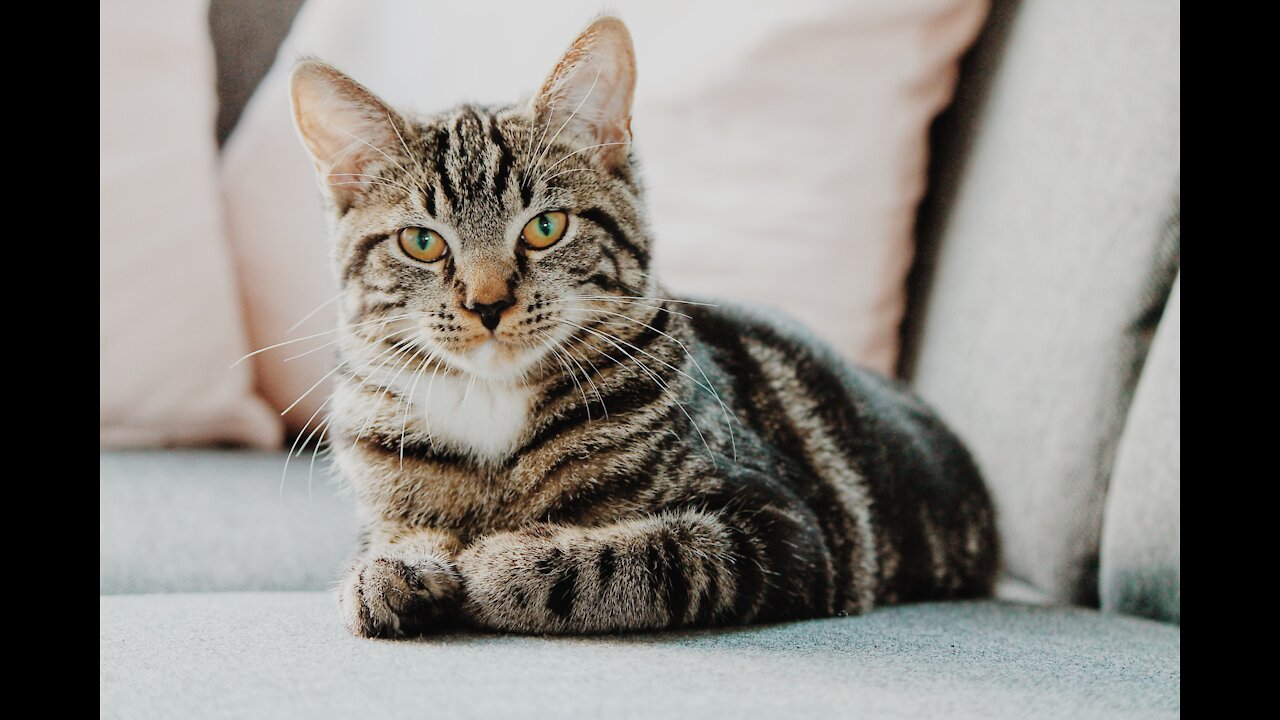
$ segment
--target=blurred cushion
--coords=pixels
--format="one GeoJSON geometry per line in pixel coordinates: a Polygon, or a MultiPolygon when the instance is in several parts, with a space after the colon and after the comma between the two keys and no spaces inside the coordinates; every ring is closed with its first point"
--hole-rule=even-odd
{"type": "Polygon", "coordinates": [[[1107,497],[1101,545],[1101,598],[1102,608],[1180,623],[1180,279],[1175,285],[1144,366],[1121,439],[1107,497]]]}
{"type": "Polygon", "coordinates": [[[141,0],[129,3],[103,3],[100,8],[100,439],[101,447],[151,446],[228,441],[267,447],[279,444],[281,423],[252,392],[251,365],[227,369],[245,351],[246,341],[220,210],[213,129],[215,102],[206,3],[195,0],[141,0]]]}
{"type": "MultiPolygon", "coordinates": [[[[894,369],[916,204],[924,189],[928,124],[951,97],[958,56],[973,38],[986,10],[986,0],[917,0],[869,3],[852,0],[800,0],[784,3],[732,3],[727,0],[614,2],[635,35],[639,73],[633,128],[649,196],[657,270],[674,292],[724,296],[778,306],[807,322],[846,355],[888,373],[894,369]]],[[[287,74],[300,53],[314,54],[337,65],[392,103],[432,112],[467,101],[506,103],[534,92],[577,31],[601,8],[597,0],[570,0],[549,13],[543,4],[490,1],[425,4],[408,0],[361,3],[313,0],[304,7],[276,65],[264,80],[226,146],[222,182],[255,345],[284,341],[293,323],[335,294],[312,167],[294,136],[286,91],[287,74]]],[[[263,391],[279,409],[285,407],[325,374],[333,358],[323,351],[283,364],[284,351],[258,359],[263,391]]],[[[318,388],[291,417],[298,427],[321,405],[326,392],[318,388]]],[[[332,312],[323,312],[296,334],[321,331],[333,323],[332,312]]]]}
{"type": "Polygon", "coordinates": [[[338,621],[333,598],[316,592],[103,597],[100,602],[100,706],[103,717],[211,718],[254,717],[323,719],[440,717],[447,718],[903,718],[1177,718],[1180,710],[1180,630],[1174,626],[1080,609],[1028,607],[994,602],[926,604],[882,610],[860,617],[694,632],[567,638],[463,634],[408,641],[375,641],[348,637],[338,621]]]}
{"type": "Polygon", "coordinates": [[[100,457],[100,590],[101,594],[251,590],[321,590],[332,587],[356,543],[356,518],[353,501],[339,494],[338,485],[322,458],[312,467],[310,450],[291,462],[286,476],[284,453],[209,451],[105,452],[100,457]]]}
{"type": "Polygon", "coordinates": [[[1008,571],[1064,601],[1097,603],[1099,541],[1108,479],[1143,358],[1179,264],[1179,237],[1168,231],[1179,216],[1180,133],[1179,6],[1158,0],[1128,2],[1028,0],[996,18],[1008,26],[1006,40],[981,46],[971,71],[992,81],[973,96],[962,94],[956,118],[964,123],[966,155],[954,157],[935,187],[937,252],[917,334],[914,384],[969,444],[994,494],[1008,571]]]}

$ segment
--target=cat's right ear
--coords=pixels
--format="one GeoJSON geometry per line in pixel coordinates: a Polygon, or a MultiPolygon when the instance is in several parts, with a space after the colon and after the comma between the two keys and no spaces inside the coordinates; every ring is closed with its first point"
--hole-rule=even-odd
{"type": "Polygon", "coordinates": [[[313,159],[321,183],[342,207],[348,206],[361,193],[376,183],[376,178],[369,177],[369,166],[381,162],[388,162],[401,151],[406,124],[402,117],[366,88],[332,66],[317,60],[309,59],[298,62],[291,74],[290,87],[293,113],[296,130],[313,159]]]}
{"type": "Polygon", "coordinates": [[[635,54],[629,30],[619,18],[606,15],[597,18],[578,36],[547,78],[531,104],[536,127],[545,128],[553,137],[575,137],[590,145],[592,156],[600,158],[606,165],[618,165],[626,160],[631,139],[630,122],[636,77],[635,54]]]}

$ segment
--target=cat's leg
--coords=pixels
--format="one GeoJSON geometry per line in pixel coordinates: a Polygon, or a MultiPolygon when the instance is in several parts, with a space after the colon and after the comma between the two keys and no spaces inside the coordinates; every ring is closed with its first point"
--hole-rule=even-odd
{"type": "Polygon", "coordinates": [[[338,587],[338,600],[342,618],[350,633],[365,637],[393,637],[418,635],[454,625],[460,603],[461,583],[452,559],[462,547],[456,536],[449,532],[431,529],[413,529],[386,539],[373,541],[346,572],[338,587]]]}
{"type": "Polygon", "coordinates": [[[831,562],[808,520],[779,511],[734,515],[685,509],[592,528],[546,525],[484,537],[461,553],[457,561],[465,586],[467,620],[479,626],[507,631],[545,633],[590,633],[742,623],[758,620],[808,617],[831,614],[831,562]]]}

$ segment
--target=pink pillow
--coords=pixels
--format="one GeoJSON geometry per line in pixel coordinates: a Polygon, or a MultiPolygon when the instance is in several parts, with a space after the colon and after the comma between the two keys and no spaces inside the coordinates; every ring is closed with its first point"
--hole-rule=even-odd
{"type": "Polygon", "coordinates": [[[212,49],[208,38],[207,3],[194,0],[138,0],[130,3],[103,3],[100,8],[100,447],[109,448],[236,442],[267,448],[280,444],[281,421],[253,392],[250,366],[227,369],[247,347],[221,216],[213,128],[215,106],[212,49]]]}
{"type": "MultiPolygon", "coordinates": [[[[972,41],[987,10],[987,0],[903,0],[875,3],[828,0],[752,3],[651,0],[613,3],[635,38],[639,79],[632,125],[655,233],[655,270],[673,293],[716,296],[775,306],[802,320],[849,358],[891,374],[896,362],[916,207],[925,187],[928,126],[953,93],[958,57],[972,41]]],[[[334,314],[324,310],[292,335],[288,327],[337,292],[327,268],[327,247],[312,166],[292,132],[287,89],[288,71],[301,54],[316,55],[340,68],[393,104],[430,113],[464,101],[506,103],[531,94],[577,32],[599,8],[596,0],[572,0],[548,12],[543,4],[487,1],[425,4],[411,0],[356,4],[335,0],[310,0],[227,146],[222,176],[231,236],[247,300],[251,337],[259,347],[331,328],[334,314]]],[[[282,360],[328,339],[323,337],[258,357],[262,390],[278,408],[289,405],[332,368],[332,354],[325,349],[286,363],[282,360]]],[[[323,381],[289,418],[295,428],[314,413],[327,395],[323,381]]]]}

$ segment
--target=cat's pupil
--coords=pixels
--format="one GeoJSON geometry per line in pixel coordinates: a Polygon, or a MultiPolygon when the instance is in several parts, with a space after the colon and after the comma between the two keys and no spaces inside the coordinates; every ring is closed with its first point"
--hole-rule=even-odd
{"type": "Polygon", "coordinates": [[[546,214],[539,216],[538,227],[539,232],[544,236],[550,236],[552,233],[553,225],[549,217],[546,214]]]}
{"type": "Polygon", "coordinates": [[[417,243],[420,250],[426,251],[431,242],[431,238],[429,234],[425,232],[419,231],[418,234],[417,243]]]}

